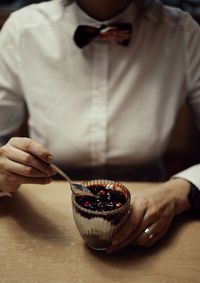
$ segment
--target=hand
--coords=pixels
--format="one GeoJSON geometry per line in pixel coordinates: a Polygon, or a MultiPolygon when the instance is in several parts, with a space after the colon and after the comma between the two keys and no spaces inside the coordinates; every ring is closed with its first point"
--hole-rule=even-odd
{"type": "Polygon", "coordinates": [[[173,179],[169,181],[148,189],[142,190],[133,194],[132,210],[127,220],[124,225],[113,238],[112,245],[107,249],[107,253],[109,253],[117,251],[129,244],[137,245],[147,247],[154,245],[157,241],[165,235],[175,215],[180,213],[185,210],[189,209],[189,203],[187,199],[187,195],[189,190],[189,182],[179,179],[173,179]]]}
{"type": "Polygon", "coordinates": [[[23,138],[15,137],[10,139],[8,143],[0,148],[0,170],[1,180],[3,191],[14,191],[18,188],[20,184],[30,183],[39,184],[45,184],[51,182],[51,176],[55,174],[54,170],[51,168],[50,164],[53,160],[53,155],[41,145],[28,138],[23,138]]]}

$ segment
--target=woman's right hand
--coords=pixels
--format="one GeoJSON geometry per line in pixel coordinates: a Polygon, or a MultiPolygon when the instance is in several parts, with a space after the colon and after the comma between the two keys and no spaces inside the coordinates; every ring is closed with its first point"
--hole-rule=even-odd
{"type": "Polygon", "coordinates": [[[52,169],[50,165],[53,161],[53,157],[51,153],[41,145],[29,138],[13,137],[5,145],[0,148],[0,173],[2,186],[1,190],[6,191],[14,191],[22,184],[28,183],[37,184],[48,184],[51,180],[51,176],[57,173],[52,169]]]}

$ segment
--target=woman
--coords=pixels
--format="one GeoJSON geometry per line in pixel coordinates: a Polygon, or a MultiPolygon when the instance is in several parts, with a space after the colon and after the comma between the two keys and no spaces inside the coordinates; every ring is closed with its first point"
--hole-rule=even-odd
{"type": "MultiPolygon", "coordinates": [[[[199,49],[200,37],[199,28],[188,14],[159,5],[140,1],[122,0],[81,0],[70,3],[55,0],[50,2],[33,5],[20,10],[12,15],[3,28],[0,39],[0,75],[0,137],[8,136],[22,123],[26,105],[29,113],[30,138],[11,138],[0,150],[1,191],[15,192],[22,183],[48,183],[55,173],[49,165],[53,162],[58,163],[71,173],[75,172],[82,178],[94,178],[99,177],[112,179],[141,180],[161,180],[162,172],[160,165],[160,158],[165,149],[179,109],[184,101],[188,101],[196,117],[200,124],[200,73],[198,69],[200,61],[199,49]]],[[[130,243],[145,246],[150,246],[157,242],[166,232],[175,215],[189,209],[194,204],[188,200],[188,192],[199,192],[200,184],[199,174],[200,165],[196,165],[178,174],[171,179],[163,182],[158,187],[134,194],[133,212],[124,226],[114,238],[108,252],[115,251],[130,243]],[[192,183],[196,186],[190,189],[192,183]]]]}

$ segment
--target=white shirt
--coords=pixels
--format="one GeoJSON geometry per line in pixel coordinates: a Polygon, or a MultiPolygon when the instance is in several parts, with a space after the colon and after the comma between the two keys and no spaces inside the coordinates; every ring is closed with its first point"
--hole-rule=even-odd
{"type": "MultiPolygon", "coordinates": [[[[87,24],[99,27],[103,23],[93,19],[87,15],[74,3],[66,8],[62,7],[61,1],[55,0],[48,2],[28,6],[12,14],[1,31],[0,42],[0,136],[8,135],[19,126],[23,119],[24,105],[28,106],[30,136],[48,148],[55,155],[55,161],[70,167],[91,167],[108,165],[137,166],[150,163],[160,158],[167,146],[178,111],[186,99],[194,112],[199,128],[200,124],[200,30],[198,26],[188,13],[175,9],[155,4],[141,17],[133,3],[122,14],[105,23],[113,23],[125,21],[131,22],[133,26],[133,35],[129,46],[125,47],[114,43],[102,42],[97,39],[83,49],[78,48],[73,41],[73,34],[79,24],[87,24]]],[[[200,188],[200,164],[181,172],[178,176],[189,180],[200,188]]]]}

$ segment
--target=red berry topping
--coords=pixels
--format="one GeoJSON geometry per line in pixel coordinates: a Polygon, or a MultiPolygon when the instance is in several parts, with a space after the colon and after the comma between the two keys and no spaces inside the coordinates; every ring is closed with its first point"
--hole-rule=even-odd
{"type": "Polygon", "coordinates": [[[85,207],[87,207],[91,205],[91,202],[87,201],[85,201],[84,204],[85,207]]]}
{"type": "Polygon", "coordinates": [[[104,190],[100,190],[98,193],[99,196],[105,196],[106,195],[106,191],[104,190]]]}
{"type": "Polygon", "coordinates": [[[90,209],[94,211],[107,211],[119,208],[120,207],[126,202],[126,196],[123,192],[116,189],[113,189],[107,186],[99,185],[94,185],[87,187],[93,192],[94,196],[92,197],[84,196],[80,196],[76,197],[76,200],[79,205],[85,208],[90,209]]]}

